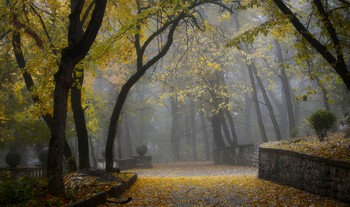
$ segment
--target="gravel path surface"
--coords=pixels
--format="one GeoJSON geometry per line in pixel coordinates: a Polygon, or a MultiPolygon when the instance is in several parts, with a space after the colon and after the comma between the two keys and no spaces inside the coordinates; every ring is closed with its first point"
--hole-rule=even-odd
{"type": "Polygon", "coordinates": [[[215,165],[211,162],[195,162],[197,163],[189,162],[180,162],[176,163],[157,163],[153,164],[154,168],[146,169],[133,169],[132,171],[137,173],[138,177],[170,177],[193,176],[222,176],[227,175],[225,176],[232,175],[257,175],[258,169],[255,167],[237,166],[215,165]]]}

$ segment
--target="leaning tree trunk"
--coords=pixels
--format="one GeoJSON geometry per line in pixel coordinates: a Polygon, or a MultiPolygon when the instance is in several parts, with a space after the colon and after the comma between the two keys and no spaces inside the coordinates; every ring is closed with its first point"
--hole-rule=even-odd
{"type": "MultiPolygon", "coordinates": [[[[252,86],[253,90],[252,94],[257,118],[258,124],[259,126],[262,139],[263,142],[268,142],[265,129],[261,114],[260,108],[258,100],[257,88],[256,87],[254,78],[251,64],[246,63],[248,71],[250,82],[252,86]]],[[[238,19],[238,13],[234,13],[234,21],[238,32],[240,30],[241,26],[238,19]]],[[[247,44],[245,46],[247,49],[247,44]]],[[[248,110],[250,110],[249,108],[248,110]]],[[[249,134],[251,134],[250,132],[249,134]]],[[[246,129],[247,131],[247,128],[246,129]]]]}
{"type": "Polygon", "coordinates": [[[107,139],[106,146],[106,171],[113,171],[113,150],[115,137],[117,133],[118,123],[120,117],[121,111],[126,100],[128,94],[131,88],[143,75],[146,71],[138,71],[128,79],[126,83],[123,85],[121,90],[118,96],[117,101],[113,110],[112,115],[110,121],[107,139]]]}
{"type": "Polygon", "coordinates": [[[329,14],[325,9],[320,0],[314,0],[313,2],[319,13],[323,21],[329,37],[333,44],[333,48],[336,52],[331,52],[326,45],[324,45],[302,24],[298,18],[297,14],[290,10],[283,0],[273,0],[276,5],[286,16],[293,25],[294,27],[304,38],[330,65],[336,71],[343,81],[349,91],[350,91],[350,77],[344,57],[344,52],[343,47],[340,42],[336,31],[330,19],[329,14]],[[332,55],[335,54],[336,56],[332,55]]]}
{"type": "MultiPolygon", "coordinates": [[[[177,27],[180,21],[185,17],[185,13],[180,13],[173,21],[172,19],[172,24],[167,24],[162,27],[158,29],[156,33],[152,35],[145,41],[143,46],[141,47],[140,34],[135,34],[135,45],[137,56],[137,70],[126,82],[122,87],[117,99],[110,121],[109,129],[107,138],[106,147],[106,171],[113,171],[113,149],[114,141],[117,130],[117,123],[119,119],[122,108],[126,100],[128,94],[132,86],[145,74],[147,70],[163,57],[165,56],[173,42],[174,34],[177,27]],[[156,37],[168,28],[170,27],[168,34],[167,41],[157,55],[150,59],[147,63],[143,63],[144,59],[144,55],[146,48],[151,41],[156,37]]],[[[137,25],[138,28],[142,25],[137,25]]]]}
{"type": "Polygon", "coordinates": [[[231,131],[233,144],[234,146],[238,146],[238,138],[237,133],[235,127],[233,118],[231,114],[228,109],[223,109],[224,113],[227,118],[229,122],[230,129],[231,131]]]}
{"type": "Polygon", "coordinates": [[[278,121],[282,137],[287,137],[288,125],[288,116],[286,108],[285,97],[283,92],[283,88],[281,86],[281,101],[277,100],[276,96],[275,95],[272,91],[268,90],[268,94],[270,98],[278,112],[278,117],[279,117],[278,121]]]}
{"type": "Polygon", "coordinates": [[[83,83],[84,75],[84,71],[85,70],[76,68],[76,71],[74,71],[74,84],[71,90],[71,102],[76,133],[77,133],[78,144],[79,162],[79,168],[81,169],[85,169],[90,168],[89,149],[88,133],[87,130],[84,110],[82,106],[81,98],[82,94],[81,95],[81,90],[83,83]]]}
{"type": "Polygon", "coordinates": [[[220,119],[220,123],[224,133],[224,137],[225,137],[227,141],[230,146],[234,146],[234,143],[232,139],[231,138],[229,129],[226,122],[224,114],[222,110],[220,110],[218,116],[220,119]]]}
{"type": "Polygon", "coordinates": [[[267,108],[269,112],[270,117],[273,125],[276,137],[276,140],[281,140],[281,135],[279,126],[274,113],[272,105],[268,96],[265,88],[260,77],[257,73],[257,69],[255,64],[256,63],[252,62],[251,66],[253,74],[254,74],[261,92],[265,101],[267,108]]]}
{"type": "Polygon", "coordinates": [[[251,84],[253,91],[252,89],[253,99],[257,116],[257,119],[258,125],[260,129],[262,140],[263,142],[267,142],[268,141],[265,129],[263,122],[262,115],[261,113],[259,104],[258,99],[257,90],[254,78],[251,64],[248,64],[247,62],[247,67],[249,74],[251,84]]]}
{"type": "Polygon", "coordinates": [[[292,133],[290,133],[294,130],[295,126],[295,120],[293,110],[292,98],[291,91],[289,84],[289,81],[287,76],[286,71],[284,64],[283,54],[282,51],[281,46],[278,40],[275,39],[274,42],[276,48],[277,54],[277,58],[280,68],[280,72],[281,72],[280,76],[282,83],[283,91],[286,99],[287,109],[289,124],[289,134],[292,135],[294,134],[292,133]]]}

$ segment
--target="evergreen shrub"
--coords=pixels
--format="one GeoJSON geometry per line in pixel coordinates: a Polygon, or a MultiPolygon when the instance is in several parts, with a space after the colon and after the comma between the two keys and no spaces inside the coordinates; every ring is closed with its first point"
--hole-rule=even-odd
{"type": "Polygon", "coordinates": [[[332,112],[323,110],[318,110],[312,114],[308,117],[308,121],[314,130],[318,137],[320,141],[323,141],[327,134],[332,128],[336,122],[336,117],[332,112]]]}

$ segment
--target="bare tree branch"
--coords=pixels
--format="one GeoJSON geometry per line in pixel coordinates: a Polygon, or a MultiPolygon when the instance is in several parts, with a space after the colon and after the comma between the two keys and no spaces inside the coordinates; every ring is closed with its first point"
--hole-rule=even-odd
{"type": "Polygon", "coordinates": [[[6,35],[10,33],[12,30],[11,29],[5,32],[0,36],[0,40],[1,40],[6,37],[6,35]]]}

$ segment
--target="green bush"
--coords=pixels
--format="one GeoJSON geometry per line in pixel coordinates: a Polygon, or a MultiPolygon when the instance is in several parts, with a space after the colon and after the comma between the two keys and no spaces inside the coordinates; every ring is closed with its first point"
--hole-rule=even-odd
{"type": "Polygon", "coordinates": [[[53,206],[62,206],[62,202],[61,198],[57,198],[55,197],[49,196],[48,192],[47,181],[43,179],[35,178],[24,177],[16,178],[11,177],[9,173],[2,172],[0,175],[0,206],[14,207],[31,206],[36,207],[36,206],[40,207],[53,206]]]}
{"type": "Polygon", "coordinates": [[[46,192],[45,188],[39,180],[26,177],[22,177],[18,179],[10,178],[12,177],[7,177],[7,179],[0,183],[0,194],[2,195],[0,198],[0,205],[4,205],[5,206],[9,205],[13,205],[26,201],[39,195],[46,192]]]}
{"type": "Polygon", "coordinates": [[[323,110],[318,110],[312,114],[308,117],[308,121],[314,130],[318,137],[320,141],[323,141],[327,135],[328,130],[329,132],[336,122],[336,116],[331,112],[323,110]]]}

